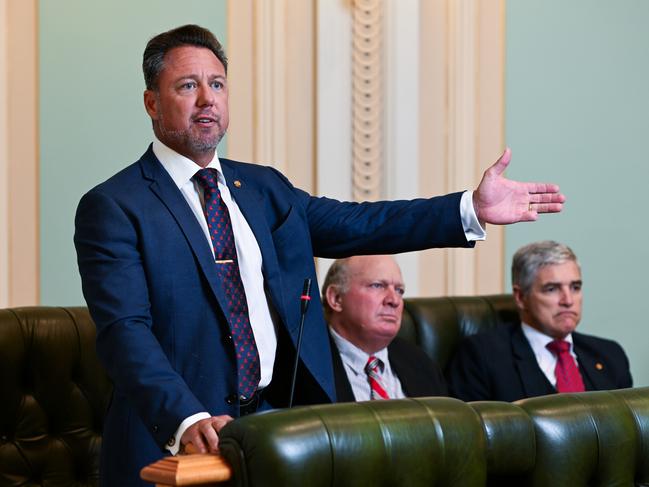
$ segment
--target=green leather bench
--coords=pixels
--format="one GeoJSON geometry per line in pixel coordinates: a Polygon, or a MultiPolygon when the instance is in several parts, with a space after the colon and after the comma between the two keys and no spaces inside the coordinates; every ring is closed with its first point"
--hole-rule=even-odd
{"type": "Polygon", "coordinates": [[[522,400],[517,403],[489,402],[464,403],[450,398],[424,398],[303,407],[242,418],[226,426],[221,433],[221,451],[233,469],[234,485],[245,486],[411,486],[545,486],[549,487],[626,486],[649,485],[649,388],[546,396],[522,400]]]}
{"type": "MultiPolygon", "coordinates": [[[[540,397],[515,404],[488,402],[466,404],[450,398],[431,398],[365,403],[313,406],[250,416],[230,423],[222,432],[222,449],[233,470],[232,484],[244,486],[336,485],[541,486],[618,486],[649,485],[649,388],[540,397]]],[[[0,486],[38,485],[49,486],[96,485],[103,416],[112,389],[94,354],[94,326],[85,308],[34,307],[0,310],[0,486]]],[[[406,300],[402,335],[418,343],[443,366],[464,334],[517,318],[510,295],[455,298],[423,298],[406,300]]]]}

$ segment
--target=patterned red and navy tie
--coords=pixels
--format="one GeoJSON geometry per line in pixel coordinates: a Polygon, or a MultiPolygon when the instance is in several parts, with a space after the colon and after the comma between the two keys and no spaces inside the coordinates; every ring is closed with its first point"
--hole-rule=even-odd
{"type": "Polygon", "coordinates": [[[573,357],[570,353],[570,344],[566,340],[556,339],[545,346],[557,357],[557,362],[555,368],[556,386],[557,392],[581,392],[585,391],[584,384],[576,363],[573,357]]]}
{"type": "Polygon", "coordinates": [[[246,297],[240,273],[230,216],[227,207],[223,201],[217,183],[218,170],[209,168],[199,170],[194,177],[204,192],[204,211],[215,255],[216,271],[222,283],[227,300],[227,309],[224,310],[229,322],[237,358],[239,395],[246,399],[252,397],[258,386],[260,378],[260,368],[258,352],[253,332],[250,324],[246,297]]]}
{"type": "Polygon", "coordinates": [[[381,360],[374,356],[370,356],[365,367],[365,371],[367,375],[371,390],[370,396],[371,400],[376,400],[389,399],[389,396],[384,386],[381,381],[382,365],[383,365],[381,360]]]}

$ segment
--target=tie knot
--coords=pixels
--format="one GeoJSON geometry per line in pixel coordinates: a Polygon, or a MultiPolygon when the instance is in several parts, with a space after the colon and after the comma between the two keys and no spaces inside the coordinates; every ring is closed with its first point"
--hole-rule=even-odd
{"type": "Polygon", "coordinates": [[[203,188],[217,188],[217,179],[218,171],[213,168],[203,168],[195,173],[194,178],[203,188]]]}
{"type": "Polygon", "coordinates": [[[554,354],[558,356],[558,355],[569,352],[570,348],[570,343],[564,340],[560,339],[556,339],[546,345],[546,348],[554,354]]]}
{"type": "Polygon", "coordinates": [[[377,373],[381,373],[382,372],[383,364],[381,360],[375,356],[370,356],[366,364],[365,368],[365,372],[368,374],[371,372],[377,373]]]}

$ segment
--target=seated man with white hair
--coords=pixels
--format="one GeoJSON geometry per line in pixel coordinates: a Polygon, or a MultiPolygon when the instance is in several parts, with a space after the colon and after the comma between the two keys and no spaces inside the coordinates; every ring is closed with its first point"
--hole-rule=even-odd
{"type": "Polygon", "coordinates": [[[356,256],[335,261],[326,276],[322,291],[322,300],[326,319],[329,325],[332,342],[333,367],[338,402],[344,402],[424,396],[447,395],[447,389],[441,369],[419,348],[396,336],[401,325],[405,287],[399,266],[392,257],[381,255],[368,256],[356,256]]]}

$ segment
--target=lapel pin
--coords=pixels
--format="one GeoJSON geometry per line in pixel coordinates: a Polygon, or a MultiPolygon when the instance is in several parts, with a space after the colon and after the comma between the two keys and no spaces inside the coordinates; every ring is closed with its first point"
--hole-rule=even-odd
{"type": "Polygon", "coordinates": [[[595,367],[596,369],[602,371],[604,367],[602,363],[597,362],[595,365],[595,367]]]}
{"type": "Polygon", "coordinates": [[[242,183],[238,180],[234,180],[234,182],[233,183],[236,188],[240,188],[242,185],[242,183]]]}

